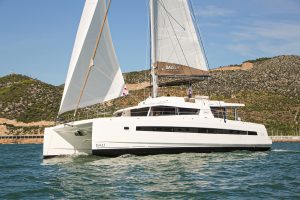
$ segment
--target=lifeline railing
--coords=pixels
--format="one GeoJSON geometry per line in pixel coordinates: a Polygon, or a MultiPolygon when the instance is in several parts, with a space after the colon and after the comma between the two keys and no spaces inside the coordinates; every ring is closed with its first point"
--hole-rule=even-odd
{"type": "Polygon", "coordinates": [[[132,111],[134,110],[128,111],[124,111],[119,115],[118,116],[116,112],[114,116],[114,114],[110,112],[98,112],[92,111],[78,112],[78,113],[75,119],[72,114],[66,115],[60,118],[58,122],[59,123],[65,122],[63,123],[65,123],[73,121],[77,121],[96,118],[105,117],[137,117],[158,116],[166,116],[177,115],[175,116],[193,115],[198,116],[200,112],[200,115],[207,115],[211,114],[216,118],[218,118],[228,120],[236,120],[240,121],[244,118],[240,115],[238,115],[238,116],[231,112],[213,112],[209,109],[199,109],[196,111],[182,111],[160,110],[156,110],[132,111]]]}
{"type": "MultiPolygon", "coordinates": [[[[263,112],[259,117],[250,114],[244,111],[240,111],[236,116],[233,110],[228,109],[227,112],[221,111],[214,112],[209,109],[201,109],[200,111],[201,113],[212,114],[216,118],[226,121],[229,120],[241,121],[258,123],[266,125],[267,131],[269,136],[287,136],[285,135],[294,136],[300,136],[300,128],[298,123],[293,125],[289,124],[289,127],[285,128],[276,127],[276,126],[268,124],[268,116],[264,116],[263,112]]],[[[112,117],[114,113],[110,112],[86,111],[84,112],[79,112],[75,120],[72,114],[66,115],[57,122],[61,124],[75,121],[90,119],[104,117],[112,117]]],[[[148,111],[135,111],[133,116],[129,115],[130,111],[124,111],[125,113],[127,112],[127,116],[123,117],[147,117],[148,113],[152,116],[167,116],[174,115],[174,112],[166,111],[160,111],[158,115],[154,115],[148,111]]],[[[175,113],[176,116],[186,116],[199,115],[198,113],[192,112],[187,112],[179,114],[180,113],[175,113]]]]}

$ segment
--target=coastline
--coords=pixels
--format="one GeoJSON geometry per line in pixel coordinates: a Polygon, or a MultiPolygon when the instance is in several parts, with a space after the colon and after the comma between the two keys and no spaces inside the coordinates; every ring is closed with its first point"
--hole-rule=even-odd
{"type": "Polygon", "coordinates": [[[42,144],[44,139],[44,136],[42,135],[5,135],[0,135],[0,144],[42,144]]]}
{"type": "MultiPolygon", "coordinates": [[[[11,136],[0,136],[0,144],[43,144],[44,136],[42,135],[29,135],[15,136],[9,135],[11,136]]],[[[270,139],[271,137],[273,143],[282,142],[300,142],[300,136],[270,136],[270,139]]]]}
{"type": "Polygon", "coordinates": [[[272,140],[272,142],[300,142],[300,136],[270,136],[270,137],[272,140]]]}

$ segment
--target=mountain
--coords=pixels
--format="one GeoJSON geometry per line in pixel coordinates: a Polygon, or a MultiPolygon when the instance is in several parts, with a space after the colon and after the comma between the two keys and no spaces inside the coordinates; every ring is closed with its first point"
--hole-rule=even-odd
{"type": "Polygon", "coordinates": [[[26,76],[16,74],[13,74],[0,78],[0,117],[5,118],[11,119],[15,119],[19,121],[28,122],[44,120],[53,120],[58,111],[58,108],[61,97],[62,91],[62,87],[57,87],[26,76]]]}
{"type": "MultiPolygon", "coordinates": [[[[265,124],[269,131],[279,129],[284,132],[292,132],[299,128],[300,108],[300,56],[279,56],[272,58],[262,58],[255,60],[246,61],[242,64],[215,69],[211,71],[212,78],[208,81],[193,80],[193,87],[194,95],[209,95],[211,99],[245,103],[246,107],[240,110],[240,116],[244,120],[261,123],[265,124]]],[[[58,111],[61,97],[63,90],[63,86],[54,86],[26,76],[14,74],[0,78],[0,118],[14,119],[18,121],[27,122],[39,121],[43,120],[50,121],[54,121],[58,111]]],[[[149,82],[149,70],[144,71],[124,73],[124,77],[130,91],[130,95],[113,100],[102,104],[80,109],[76,118],[83,118],[101,116],[109,116],[118,109],[137,104],[140,101],[148,97],[150,93],[149,82]]],[[[186,95],[188,80],[179,80],[161,79],[161,87],[159,90],[161,94],[179,96],[186,95]]],[[[10,132],[22,132],[12,124],[2,123],[2,125],[8,127],[10,132]]],[[[60,116],[61,120],[71,120],[73,113],[70,112],[60,116]]],[[[44,125],[38,126],[40,132],[44,125]]]]}

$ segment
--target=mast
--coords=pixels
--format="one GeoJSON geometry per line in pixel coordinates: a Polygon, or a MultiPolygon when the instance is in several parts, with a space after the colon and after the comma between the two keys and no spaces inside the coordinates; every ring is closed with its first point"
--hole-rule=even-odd
{"type": "Polygon", "coordinates": [[[150,65],[151,71],[152,89],[152,95],[151,93],[152,98],[156,98],[157,96],[157,76],[155,73],[155,67],[153,62],[155,59],[155,46],[154,31],[155,27],[153,23],[154,23],[154,10],[153,6],[154,0],[149,0],[150,18],[150,38],[150,65]]]}

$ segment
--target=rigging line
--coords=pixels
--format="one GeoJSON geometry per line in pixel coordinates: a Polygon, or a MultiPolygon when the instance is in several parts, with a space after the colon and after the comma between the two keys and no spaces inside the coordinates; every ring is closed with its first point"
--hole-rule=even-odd
{"type": "Polygon", "coordinates": [[[77,102],[76,108],[74,112],[74,117],[75,117],[81,100],[82,96],[88,80],[91,70],[94,65],[94,59],[96,55],[97,51],[100,41],[104,28],[107,18],[109,10],[111,4],[111,0],[109,0],[108,6],[106,10],[105,14],[100,30],[100,32],[97,37],[96,44],[94,48],[93,55],[91,58],[90,63],[88,67],[88,70],[85,77],[83,86],[82,87],[80,93],[80,95],[77,102]]]}
{"type": "Polygon", "coordinates": [[[150,59],[151,57],[150,65],[151,63],[150,68],[151,76],[150,87],[152,84],[152,97],[157,97],[158,91],[158,75],[155,74],[155,68],[156,68],[153,64],[155,62],[157,62],[157,58],[158,58],[156,50],[157,50],[157,40],[153,38],[158,35],[154,32],[158,30],[154,28],[158,26],[158,22],[153,19],[155,19],[153,9],[154,11],[154,0],[150,0],[149,2],[149,6],[150,10],[151,11],[149,21],[150,19],[150,39],[152,42],[152,43],[150,42],[151,48],[150,55],[151,53],[150,59]],[[150,5],[151,2],[151,7],[150,5]],[[152,59],[153,56],[153,61],[152,59]],[[152,31],[153,29],[153,33],[152,31]]]}
{"type": "MultiPolygon", "coordinates": [[[[150,12],[153,12],[153,1],[149,0],[149,17],[148,21],[149,25],[149,32],[150,48],[149,55],[150,53],[149,64],[150,71],[149,76],[150,92],[152,98],[154,95],[154,85],[151,85],[155,83],[154,82],[152,79],[154,75],[154,72],[151,70],[154,70],[152,65],[153,59],[152,61],[152,57],[156,56],[152,51],[156,48],[152,48],[157,45],[156,44],[152,42],[154,42],[152,38],[154,33],[152,33],[152,27],[153,29],[155,28],[155,24],[153,24],[153,28],[151,22],[155,20],[152,20],[152,15],[154,15],[150,12]]],[[[155,58],[154,59],[155,61],[155,58]]]]}
{"type": "MultiPolygon", "coordinates": [[[[175,55],[179,63],[180,63],[180,59],[177,53],[176,48],[176,47],[173,42],[170,32],[169,32],[166,24],[166,20],[163,20],[164,23],[163,24],[166,31],[164,31],[168,34],[168,38],[165,39],[169,39],[171,42],[173,49],[169,56],[166,60],[169,60],[172,56],[174,53],[175,51],[175,55]]],[[[163,17],[163,13],[161,10],[160,12],[163,17]]],[[[165,40],[163,36],[161,39],[161,40],[165,40]]],[[[182,35],[179,37],[181,38],[183,34],[182,32],[182,35]]],[[[165,7],[164,10],[166,11],[165,7]]]]}
{"type": "MultiPolygon", "coordinates": [[[[182,10],[184,10],[184,14],[187,22],[188,27],[188,31],[193,38],[194,34],[193,31],[194,29],[196,34],[197,34],[195,28],[196,27],[191,27],[190,21],[188,15],[187,11],[185,10],[187,9],[190,10],[189,8],[188,1],[184,1],[184,3],[182,0],[182,7],[186,9],[184,9],[182,10]]],[[[196,55],[195,57],[197,61],[195,62],[200,61],[201,64],[201,61],[198,56],[199,56],[201,52],[198,52],[197,49],[197,45],[194,41],[193,44],[195,51],[196,55]],[[199,55],[196,54],[199,53],[199,55]]],[[[193,20],[191,15],[189,13],[189,15],[191,18],[191,20],[193,20]]],[[[199,44],[199,39],[198,42],[199,44]]],[[[190,71],[192,72],[191,69],[190,71]]]]}
{"type": "MultiPolygon", "coordinates": [[[[162,6],[165,11],[178,25],[184,30],[186,29],[172,16],[170,12],[168,12],[168,11],[165,7],[164,5],[162,5],[162,6]]],[[[161,2],[161,0],[159,0],[157,1],[161,4],[163,4],[165,3],[161,2]]]]}
{"type": "MultiPolygon", "coordinates": [[[[204,45],[201,35],[199,26],[197,22],[197,19],[196,19],[194,10],[192,2],[189,0],[188,0],[188,4],[191,9],[192,13],[192,15],[191,16],[196,27],[196,31],[199,39],[200,39],[201,44],[200,44],[202,51],[203,49],[205,61],[208,68],[208,71],[210,75],[210,69],[211,69],[207,58],[206,51],[204,47],[204,45]]],[[[207,92],[210,99],[211,96],[210,77],[207,77],[207,92]]]]}
{"type": "MultiPolygon", "coordinates": [[[[167,32],[171,41],[173,48],[173,49],[169,56],[166,60],[172,59],[171,58],[173,55],[175,51],[175,53],[176,57],[179,63],[180,63],[180,59],[178,55],[177,56],[176,46],[174,44],[172,38],[171,40],[171,36],[168,30],[167,31],[167,32]]],[[[183,32],[180,37],[179,35],[179,38],[182,38],[183,34],[183,32]]]]}
{"type": "Polygon", "coordinates": [[[191,1],[188,0],[189,3],[188,3],[190,7],[192,12],[191,11],[192,15],[190,16],[192,16],[195,26],[197,30],[198,31],[196,31],[200,40],[201,44],[202,45],[200,45],[204,53],[205,62],[206,62],[208,69],[209,70],[211,69],[206,55],[206,50],[205,50],[203,41],[201,35],[200,31],[194,11],[193,6],[191,2],[191,1]]]}
{"type": "MultiPolygon", "coordinates": [[[[150,0],[148,5],[147,2],[147,0],[145,0],[146,10],[148,20],[147,21],[147,36],[146,41],[147,39],[146,46],[146,61],[144,71],[145,69],[144,78],[144,82],[146,82],[147,76],[147,70],[146,65],[147,67],[148,63],[151,71],[151,36],[150,19],[150,11],[149,13],[150,7],[150,2],[151,4],[150,0]]],[[[146,94],[145,96],[146,90],[146,86],[144,89],[144,98],[146,98],[146,94]]],[[[151,85],[151,77],[150,78],[150,87],[151,85]]],[[[151,72],[150,75],[151,76],[151,72]]]]}
{"type": "MultiPolygon", "coordinates": [[[[167,15],[170,23],[173,31],[175,35],[177,41],[183,54],[185,60],[187,64],[187,66],[189,66],[188,62],[182,47],[176,33],[173,25],[170,19],[169,15],[167,15]]],[[[165,4],[161,3],[163,7],[165,6],[163,5],[165,4]]],[[[168,14],[167,10],[166,13],[168,14]]]]}
{"type": "Polygon", "coordinates": [[[96,45],[94,49],[92,60],[94,60],[94,59],[96,55],[97,51],[100,41],[103,31],[105,24],[106,23],[109,10],[111,2],[111,0],[109,0],[108,6],[104,17],[103,22],[101,26],[99,36],[98,34],[96,45]]]}
{"type": "MultiPolygon", "coordinates": [[[[175,52],[175,54],[178,60],[179,63],[180,61],[180,59],[177,53],[176,49],[176,45],[174,45],[171,35],[167,27],[166,20],[163,20],[164,23],[163,24],[166,31],[169,37],[169,38],[166,39],[170,39],[171,43],[173,47],[173,50],[170,55],[168,59],[167,60],[172,57],[173,52],[175,52]]],[[[163,13],[161,10],[160,12],[163,17],[163,13]]]]}
{"type": "Polygon", "coordinates": [[[211,96],[210,91],[210,80],[207,76],[207,93],[210,99],[211,96]]]}

